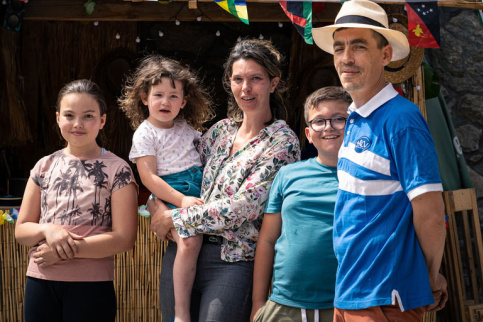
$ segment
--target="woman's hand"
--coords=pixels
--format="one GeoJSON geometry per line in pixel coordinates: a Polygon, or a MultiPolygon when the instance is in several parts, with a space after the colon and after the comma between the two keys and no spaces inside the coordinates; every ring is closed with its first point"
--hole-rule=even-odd
{"type": "Polygon", "coordinates": [[[78,251],[78,248],[74,241],[83,239],[83,237],[76,234],[68,231],[64,229],[59,226],[53,224],[49,224],[46,228],[44,233],[47,246],[51,249],[53,253],[61,259],[65,260],[74,258],[78,251]]]}
{"type": "Polygon", "coordinates": [[[51,248],[45,243],[44,243],[39,246],[38,246],[36,251],[33,255],[34,258],[34,262],[40,267],[45,267],[56,263],[60,261],[62,259],[54,252],[53,252],[51,248]]]}
{"type": "Polygon", "coordinates": [[[157,237],[166,242],[171,237],[169,233],[174,226],[171,215],[171,209],[165,205],[162,201],[157,198],[149,201],[148,205],[148,209],[151,214],[151,222],[150,229],[155,233],[157,237]]]}

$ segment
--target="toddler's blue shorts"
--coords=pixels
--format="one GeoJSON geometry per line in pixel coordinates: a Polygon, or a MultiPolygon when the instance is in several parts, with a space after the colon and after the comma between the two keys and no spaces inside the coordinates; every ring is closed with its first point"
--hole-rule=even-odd
{"type": "MultiPolygon", "coordinates": [[[[160,176],[163,180],[169,184],[172,188],[182,193],[186,196],[198,197],[199,199],[201,192],[201,187],[203,171],[203,168],[195,166],[191,168],[184,171],[163,176],[160,176]]],[[[166,203],[171,209],[178,208],[177,206],[171,204],[166,202],[166,203]]],[[[150,196],[154,198],[154,195],[150,196]]]]}

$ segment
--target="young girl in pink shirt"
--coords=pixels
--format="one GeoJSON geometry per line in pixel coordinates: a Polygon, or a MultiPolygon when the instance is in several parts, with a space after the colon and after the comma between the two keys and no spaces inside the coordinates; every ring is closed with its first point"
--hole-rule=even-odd
{"type": "Polygon", "coordinates": [[[115,321],[116,301],[113,282],[114,276],[114,255],[131,249],[134,244],[137,228],[137,187],[130,167],[124,160],[100,147],[95,139],[106,122],[106,104],[98,85],[88,80],[76,80],[64,86],[59,93],[56,108],[56,118],[62,136],[67,143],[65,148],[41,159],[33,168],[25,191],[15,230],[16,238],[20,244],[31,246],[25,294],[24,313],[25,321],[115,321]]]}

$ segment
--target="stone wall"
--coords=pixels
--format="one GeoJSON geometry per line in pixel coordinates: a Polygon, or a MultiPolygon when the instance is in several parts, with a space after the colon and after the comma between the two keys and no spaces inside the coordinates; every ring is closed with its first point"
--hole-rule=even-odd
{"type": "Polygon", "coordinates": [[[477,193],[479,209],[480,221],[483,222],[483,143],[481,139],[483,132],[483,92],[481,88],[483,84],[483,27],[478,18],[476,10],[440,7],[441,41],[441,49],[426,49],[426,56],[427,60],[434,68],[440,79],[441,89],[446,101],[468,166],[472,181],[477,193]]]}

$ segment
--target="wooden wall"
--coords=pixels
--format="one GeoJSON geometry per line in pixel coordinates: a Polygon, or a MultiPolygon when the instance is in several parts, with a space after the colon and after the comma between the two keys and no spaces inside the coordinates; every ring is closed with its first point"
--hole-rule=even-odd
{"type": "MultiPolygon", "coordinates": [[[[18,99],[22,107],[24,127],[30,135],[29,139],[22,142],[8,138],[4,135],[0,135],[0,149],[4,152],[6,160],[0,155],[0,195],[6,194],[7,178],[28,178],[30,170],[38,159],[63,147],[64,143],[60,136],[55,120],[55,104],[58,92],[64,84],[74,79],[87,78],[97,82],[104,91],[109,107],[106,127],[100,132],[104,147],[127,160],[133,131],[118,106],[116,101],[120,94],[126,75],[134,68],[141,57],[151,53],[159,53],[183,61],[196,70],[212,93],[217,116],[214,121],[226,117],[226,107],[227,95],[223,89],[221,81],[225,59],[238,37],[257,38],[261,36],[272,40],[286,58],[284,78],[288,79],[291,72],[303,74],[303,70],[289,71],[291,55],[299,55],[292,37],[293,29],[290,23],[284,23],[281,28],[276,22],[252,23],[248,26],[241,23],[201,22],[182,22],[179,26],[172,22],[121,22],[101,21],[97,26],[92,22],[75,22],[24,20],[20,33],[0,28],[3,42],[9,35],[12,39],[8,51],[14,51],[15,68],[12,72],[18,99]],[[158,37],[161,30],[164,37],[158,37]],[[10,174],[6,170],[8,164],[10,174]],[[220,36],[215,35],[220,30],[220,36]]],[[[8,122],[3,123],[3,133],[13,133],[17,130],[8,122]]],[[[19,108],[11,104],[4,104],[0,112],[19,108]]],[[[9,97],[6,90],[0,97],[9,97]]],[[[0,83],[0,90],[6,84],[0,83]]],[[[301,38],[295,33],[294,39],[301,38]]],[[[2,67],[7,65],[0,60],[2,67]]]]}
{"type": "MultiPolygon", "coordinates": [[[[19,95],[19,104],[24,107],[26,126],[31,134],[31,139],[26,142],[7,140],[4,134],[0,140],[0,147],[6,159],[0,158],[0,194],[6,194],[6,177],[19,177],[28,178],[30,170],[38,159],[64,146],[55,121],[55,105],[58,92],[64,84],[74,79],[87,78],[97,82],[104,89],[109,108],[109,116],[102,137],[112,137],[105,141],[106,147],[121,156],[126,158],[132,134],[127,122],[116,104],[117,92],[110,89],[111,83],[116,83],[119,88],[124,75],[117,70],[111,70],[106,62],[111,58],[113,53],[122,53],[126,58],[126,63],[117,65],[127,69],[137,56],[137,48],[135,40],[137,36],[137,23],[129,22],[121,22],[110,25],[106,28],[98,28],[91,23],[81,23],[34,21],[24,21],[20,34],[0,28],[2,35],[17,35],[17,42],[9,48],[1,48],[5,50],[15,50],[15,61],[17,65],[14,77],[19,95]],[[123,34],[123,38],[117,40],[114,35],[119,32],[123,34]],[[6,171],[7,164],[10,172],[6,171]]],[[[12,132],[19,130],[6,122],[2,125],[4,131],[12,132]]],[[[15,105],[8,105],[1,108],[10,110],[19,108],[15,105]]]]}

